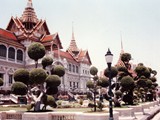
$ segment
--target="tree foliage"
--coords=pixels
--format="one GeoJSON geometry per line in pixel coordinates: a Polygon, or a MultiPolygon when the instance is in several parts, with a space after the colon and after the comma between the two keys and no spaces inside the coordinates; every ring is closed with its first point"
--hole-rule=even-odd
{"type": "Polygon", "coordinates": [[[36,84],[40,84],[44,83],[47,76],[46,72],[44,72],[46,71],[40,68],[34,68],[36,69],[32,69],[29,74],[29,77],[32,82],[36,84]]]}
{"type": "Polygon", "coordinates": [[[111,67],[111,74],[108,68],[105,69],[104,74],[106,77],[110,77],[108,76],[111,75],[111,78],[116,77],[118,73],[118,71],[116,67],[111,67]]]}
{"type": "Polygon", "coordinates": [[[33,42],[28,48],[28,56],[32,59],[36,61],[41,58],[45,55],[45,48],[42,44],[37,42],[33,42]]]}
{"type": "Polygon", "coordinates": [[[28,91],[27,87],[24,83],[20,82],[16,82],[12,84],[11,91],[13,94],[20,95],[26,95],[28,91]]]}
{"type": "Polygon", "coordinates": [[[97,75],[98,71],[99,70],[95,67],[93,65],[90,69],[91,76],[92,75],[97,75]]]}
{"type": "Polygon", "coordinates": [[[16,70],[13,76],[16,83],[17,81],[18,83],[18,81],[23,83],[27,85],[29,82],[29,71],[25,69],[21,68],[21,69],[16,70]]]}
{"type": "Polygon", "coordinates": [[[51,57],[47,56],[48,57],[44,57],[42,60],[42,65],[44,69],[48,66],[51,65],[52,65],[53,61],[53,59],[51,57]]]}
{"type": "Polygon", "coordinates": [[[124,62],[129,62],[131,59],[131,54],[129,53],[125,53],[121,54],[121,60],[124,62]]]}
{"type": "Polygon", "coordinates": [[[42,108],[46,109],[46,107],[47,105],[56,106],[56,104],[53,97],[50,97],[56,94],[58,91],[58,86],[60,85],[61,81],[61,77],[65,74],[65,70],[63,66],[57,65],[55,65],[53,71],[53,75],[50,74],[52,71],[46,71],[45,68],[46,66],[51,65],[50,69],[52,66],[53,68],[52,62],[53,64],[53,59],[49,57],[47,57],[43,58],[41,63],[43,67],[43,69],[41,68],[37,68],[38,66],[38,60],[42,58],[45,54],[45,47],[40,43],[34,42],[36,43],[32,43],[28,48],[28,56],[35,61],[36,68],[34,68],[29,71],[25,69],[21,69],[17,70],[14,74],[15,83],[13,85],[12,83],[11,91],[13,94],[20,95],[27,95],[31,100],[30,102],[32,103],[29,108],[31,109],[33,106],[35,112],[36,111],[40,111],[41,107],[41,105],[43,105],[42,108]],[[47,95],[52,95],[50,96],[47,95]],[[38,103],[41,102],[40,104],[38,103]]]}
{"type": "Polygon", "coordinates": [[[53,87],[52,86],[56,87],[60,85],[61,81],[60,77],[57,75],[49,75],[46,79],[47,86],[53,87]]]}
{"type": "Polygon", "coordinates": [[[126,76],[122,78],[120,82],[123,89],[128,90],[132,89],[136,86],[135,85],[133,78],[129,76],[126,76]]]}
{"type": "Polygon", "coordinates": [[[61,65],[56,65],[52,70],[52,72],[51,70],[52,74],[59,75],[57,76],[62,77],[65,73],[65,68],[61,65]]]}

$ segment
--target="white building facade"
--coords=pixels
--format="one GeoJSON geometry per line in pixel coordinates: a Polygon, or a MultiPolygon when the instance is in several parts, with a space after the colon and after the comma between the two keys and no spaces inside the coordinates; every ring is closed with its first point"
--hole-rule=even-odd
{"type": "MultiPolygon", "coordinates": [[[[86,50],[78,49],[76,42],[74,38],[74,32],[69,46],[67,50],[65,51],[61,50],[63,49],[58,33],[52,34],[50,34],[46,21],[41,19],[38,19],[32,5],[32,1],[28,0],[27,5],[21,17],[15,17],[15,18],[12,16],[6,29],[4,29],[0,28],[0,76],[3,80],[4,81],[4,85],[0,87],[2,91],[3,90],[10,90],[11,86],[14,81],[13,76],[14,73],[17,69],[22,68],[30,69],[34,68],[34,61],[29,58],[27,52],[29,45],[33,42],[39,42],[43,44],[45,46],[46,50],[46,56],[50,56],[52,57],[54,62],[53,65],[58,64],[60,64],[65,67],[65,74],[61,82],[60,89],[65,91],[78,92],[86,92],[87,90],[86,83],[90,78],[90,74],[89,70],[92,63],[91,62],[88,51],[86,50]]],[[[39,60],[39,64],[38,67],[42,67],[41,64],[41,60],[39,60]]]]}

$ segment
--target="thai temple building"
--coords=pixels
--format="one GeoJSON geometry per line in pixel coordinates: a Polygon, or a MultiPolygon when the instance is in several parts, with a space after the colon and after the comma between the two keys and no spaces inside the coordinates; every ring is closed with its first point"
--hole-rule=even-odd
{"type": "MultiPolygon", "coordinates": [[[[121,50],[118,61],[117,62],[115,66],[119,66],[126,67],[122,60],[121,61],[121,56],[124,52],[125,53],[123,48],[122,37],[121,39],[121,50]]],[[[136,72],[135,74],[134,69],[135,69],[137,65],[131,62],[130,63],[130,68],[129,66],[128,70],[132,75],[134,78],[136,76],[136,72]]]]}
{"type": "MultiPolygon", "coordinates": [[[[60,64],[65,67],[65,74],[62,79],[61,84],[59,89],[66,91],[69,91],[74,92],[72,91],[81,92],[86,92],[87,90],[86,83],[90,78],[90,74],[89,70],[92,63],[91,62],[89,54],[87,50],[83,50],[78,48],[74,37],[74,31],[72,34],[72,38],[70,42],[70,44],[67,50],[63,51],[62,41],[61,41],[58,33],[51,34],[47,25],[46,21],[38,18],[32,4],[32,0],[28,0],[27,5],[24,10],[21,16],[22,17],[15,17],[11,16],[11,18],[6,29],[4,29],[0,28],[0,77],[4,80],[4,84],[0,89],[3,90],[10,90],[11,88],[12,83],[14,82],[13,75],[16,70],[20,68],[31,69],[35,67],[34,64],[35,64],[33,60],[29,58],[27,52],[28,48],[32,42],[39,42],[43,44],[45,46],[46,50],[46,56],[50,56],[52,57],[54,62],[53,65],[60,64]]],[[[39,60],[39,64],[38,67],[42,67],[41,64],[41,60],[39,60]]]]}

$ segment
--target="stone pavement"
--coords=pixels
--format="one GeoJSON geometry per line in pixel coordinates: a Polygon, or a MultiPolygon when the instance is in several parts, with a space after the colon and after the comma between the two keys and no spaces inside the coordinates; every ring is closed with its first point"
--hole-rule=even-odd
{"type": "Polygon", "coordinates": [[[147,102],[149,103],[144,103],[134,107],[135,106],[129,106],[129,108],[123,109],[116,109],[116,108],[113,110],[119,112],[119,120],[160,120],[160,106],[159,102],[155,104],[154,103],[156,102],[147,102]]]}
{"type": "Polygon", "coordinates": [[[156,105],[156,106],[145,109],[144,108],[144,112],[136,112],[134,113],[134,117],[128,117],[122,116],[124,117],[119,117],[119,120],[160,120],[160,115],[158,118],[158,114],[156,117],[155,115],[159,113],[160,111],[160,105],[156,105]]]}

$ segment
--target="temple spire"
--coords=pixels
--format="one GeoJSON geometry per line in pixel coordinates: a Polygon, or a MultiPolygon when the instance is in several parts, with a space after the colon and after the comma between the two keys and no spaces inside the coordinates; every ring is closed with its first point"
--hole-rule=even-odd
{"type": "Polygon", "coordinates": [[[32,0],[28,0],[27,7],[33,7],[32,2],[32,0]]]}
{"type": "Polygon", "coordinates": [[[32,4],[32,0],[28,0],[27,5],[25,8],[25,10],[24,10],[22,15],[20,19],[24,25],[26,29],[32,29],[39,20],[38,19],[35,12],[32,4]]]}
{"type": "Polygon", "coordinates": [[[123,44],[122,38],[122,34],[120,32],[121,38],[121,54],[124,53],[123,44]]]}
{"type": "Polygon", "coordinates": [[[74,30],[73,21],[72,23],[72,40],[75,40],[74,34],[74,30]]]}
{"type": "Polygon", "coordinates": [[[72,23],[72,37],[68,50],[72,52],[73,54],[74,52],[74,56],[75,55],[79,53],[79,50],[76,43],[74,35],[73,22],[72,23]]]}
{"type": "Polygon", "coordinates": [[[124,52],[123,46],[122,35],[120,31],[121,43],[121,52],[118,60],[116,66],[121,66],[125,67],[125,66],[122,60],[121,61],[121,56],[124,52]]]}

